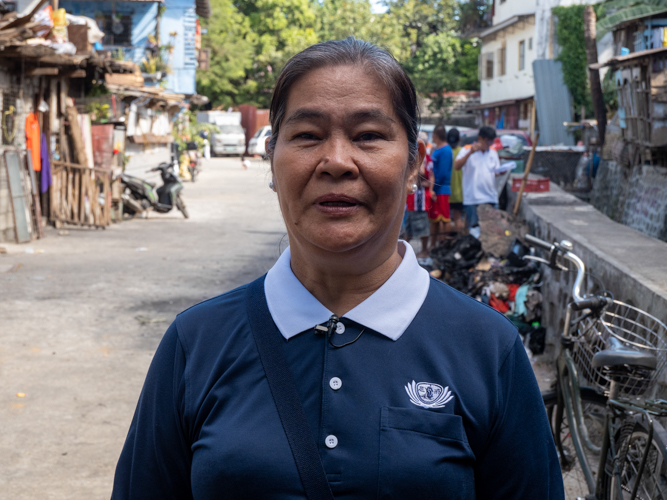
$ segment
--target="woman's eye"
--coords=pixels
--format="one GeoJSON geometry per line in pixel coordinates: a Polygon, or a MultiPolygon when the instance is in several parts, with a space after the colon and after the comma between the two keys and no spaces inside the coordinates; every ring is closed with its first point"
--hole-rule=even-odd
{"type": "Polygon", "coordinates": [[[319,138],[318,137],[311,133],[303,132],[304,133],[300,133],[296,134],[295,139],[312,140],[316,140],[319,138]]]}
{"type": "Polygon", "coordinates": [[[380,134],[373,132],[368,132],[361,134],[357,137],[357,141],[367,142],[370,141],[376,140],[381,138],[380,134]]]}

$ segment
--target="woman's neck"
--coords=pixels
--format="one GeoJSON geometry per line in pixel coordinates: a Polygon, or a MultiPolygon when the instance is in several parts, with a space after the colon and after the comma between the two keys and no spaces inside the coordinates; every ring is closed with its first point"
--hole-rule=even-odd
{"type": "Polygon", "coordinates": [[[307,251],[297,244],[291,244],[291,268],[297,278],[312,295],[329,310],[340,317],[351,310],[370,296],[387,281],[401,263],[405,250],[401,243],[382,251],[359,249],[333,255],[329,252],[317,252],[307,251]]]}

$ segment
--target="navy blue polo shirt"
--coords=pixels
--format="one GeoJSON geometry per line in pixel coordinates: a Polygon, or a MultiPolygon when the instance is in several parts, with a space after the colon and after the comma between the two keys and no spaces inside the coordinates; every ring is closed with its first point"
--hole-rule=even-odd
{"type": "MultiPolygon", "coordinates": [[[[395,292],[413,263],[414,253],[408,247],[400,267],[378,292],[389,305],[403,301],[408,309],[420,304],[409,323],[394,330],[386,317],[373,324],[363,303],[356,314],[346,314],[332,341],[340,345],[363,335],[353,344],[336,350],[312,326],[298,333],[286,335],[289,318],[275,321],[285,338],[282,345],[334,496],[353,499],[564,499],[561,472],[540,393],[516,328],[497,312],[435,280],[403,282],[403,294],[395,292]],[[382,333],[359,321],[363,320],[386,332],[382,333]]],[[[112,499],[302,499],[306,497],[256,349],[246,312],[246,285],[182,312],[167,331],[154,357],[116,470],[112,499]]],[[[265,289],[274,321],[280,315],[275,308],[304,292],[287,289],[277,298],[268,277],[265,289]]],[[[406,320],[403,314],[386,314],[395,324],[406,320]]],[[[300,307],[295,300],[284,309],[295,311],[300,307]]]]}

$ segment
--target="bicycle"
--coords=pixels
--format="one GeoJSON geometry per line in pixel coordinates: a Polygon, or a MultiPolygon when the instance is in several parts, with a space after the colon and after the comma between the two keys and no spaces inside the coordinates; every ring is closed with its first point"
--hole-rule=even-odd
{"type": "Polygon", "coordinates": [[[654,399],[657,379],[667,362],[667,325],[647,313],[604,294],[583,296],[582,291],[586,270],[583,261],[572,252],[574,246],[568,241],[552,244],[526,234],[526,242],[549,252],[548,260],[530,254],[523,258],[543,263],[556,270],[568,270],[564,263],[569,262],[577,269],[572,294],[572,301],[568,304],[556,364],[557,374],[555,388],[542,394],[560,461],[567,498],[586,500],[640,500],[667,499],[667,432],[655,418],[667,416],[667,400],[654,399]],[[581,386],[582,379],[591,386],[581,386]]]}

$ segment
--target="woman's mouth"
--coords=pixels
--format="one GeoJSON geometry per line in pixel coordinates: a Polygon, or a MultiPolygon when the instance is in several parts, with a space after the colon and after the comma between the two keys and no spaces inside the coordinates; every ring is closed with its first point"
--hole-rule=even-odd
{"type": "Polygon", "coordinates": [[[345,195],[331,194],[320,197],[316,200],[315,205],[318,210],[323,213],[332,216],[345,216],[350,215],[358,210],[361,204],[357,199],[345,195]]]}

